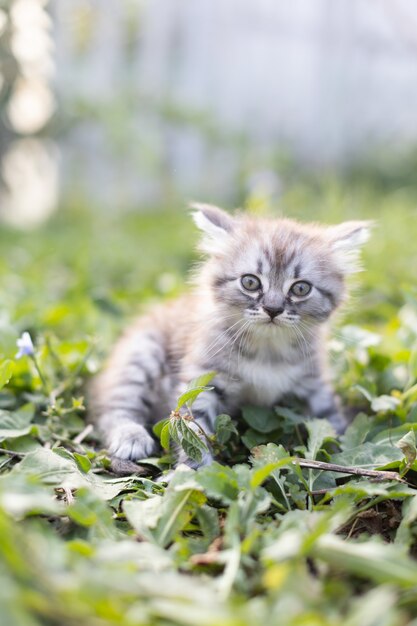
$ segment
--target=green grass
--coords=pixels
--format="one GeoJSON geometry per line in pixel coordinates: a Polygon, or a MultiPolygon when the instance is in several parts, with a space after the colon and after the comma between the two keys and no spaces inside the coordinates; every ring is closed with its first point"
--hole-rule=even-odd
{"type": "MultiPolygon", "coordinates": [[[[339,319],[330,347],[337,388],[354,419],[346,434],[337,440],[328,424],[313,419],[305,429],[297,412],[279,406],[275,412],[246,409],[239,425],[223,417],[218,423],[215,445],[222,463],[196,471],[178,471],[168,487],[156,480],[157,458],[141,475],[115,476],[93,432],[85,431],[84,385],[87,379],[97,370],[116,335],[131,317],[153,302],[183,291],[187,270],[196,257],[193,251],[197,235],[185,210],[167,209],[145,214],[106,215],[68,206],[40,231],[24,233],[2,230],[0,341],[0,602],[3,626],[195,626],[252,626],[259,624],[330,626],[402,626],[417,617],[417,523],[417,469],[414,431],[417,427],[417,294],[414,283],[417,264],[417,190],[412,186],[380,185],[365,177],[341,181],[324,178],[288,183],[279,207],[288,216],[331,223],[346,219],[375,219],[378,225],[364,255],[366,269],[345,315],[339,319]],[[404,483],[301,467],[293,457],[363,469],[388,469],[404,475],[404,483]],[[28,356],[15,361],[16,339],[27,329],[35,341],[36,362],[28,356]]],[[[254,211],[266,210],[260,198],[252,197],[245,203],[254,211]]]]}

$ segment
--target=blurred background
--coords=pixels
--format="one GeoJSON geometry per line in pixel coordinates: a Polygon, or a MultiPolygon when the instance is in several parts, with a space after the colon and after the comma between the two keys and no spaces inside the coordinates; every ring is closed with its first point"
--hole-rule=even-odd
{"type": "Polygon", "coordinates": [[[94,332],[101,316],[122,317],[147,299],[177,293],[192,258],[196,235],[185,210],[191,199],[223,205],[328,222],[358,217],[378,219],[378,227],[366,254],[367,271],[355,316],[365,322],[385,319],[387,310],[414,296],[414,276],[417,259],[417,4],[412,0],[294,0],[290,3],[273,0],[105,0],[3,0],[0,4],[0,135],[1,189],[0,194],[2,299],[8,312],[21,327],[38,326],[94,332]]]}

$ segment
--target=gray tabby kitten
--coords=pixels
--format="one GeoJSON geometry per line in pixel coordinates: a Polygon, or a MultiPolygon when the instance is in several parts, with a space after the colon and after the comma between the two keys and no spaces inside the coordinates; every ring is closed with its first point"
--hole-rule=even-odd
{"type": "MultiPolygon", "coordinates": [[[[355,221],[329,227],[300,223],[287,219],[264,219],[240,215],[232,217],[218,208],[206,205],[194,205],[194,219],[203,234],[200,248],[208,257],[196,273],[193,292],[177,300],[165,303],[137,321],[118,342],[106,368],[94,381],[91,396],[92,409],[110,454],[119,458],[136,460],[152,455],[158,446],[150,432],[151,425],[167,417],[189,381],[209,371],[215,370],[214,389],[200,394],[193,407],[193,413],[206,432],[212,432],[215,417],[223,412],[235,416],[243,404],[274,406],[287,394],[294,395],[307,403],[309,415],[329,419],[339,434],[345,427],[345,419],[341,413],[326,372],[325,340],[327,320],[345,298],[345,276],[359,269],[359,248],[368,238],[370,223],[355,221]]],[[[209,455],[202,462],[210,463],[209,455]]]]}

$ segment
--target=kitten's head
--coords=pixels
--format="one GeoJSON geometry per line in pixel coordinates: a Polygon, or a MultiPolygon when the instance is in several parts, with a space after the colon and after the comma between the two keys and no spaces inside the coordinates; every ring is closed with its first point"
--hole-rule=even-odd
{"type": "Polygon", "coordinates": [[[201,277],[217,303],[236,316],[262,325],[290,326],[304,323],[313,324],[324,322],[343,300],[345,293],[345,276],[359,270],[359,253],[361,245],[368,240],[371,223],[362,221],[350,221],[331,227],[300,223],[287,219],[265,219],[240,215],[232,216],[215,207],[201,204],[193,204],[194,218],[197,225],[203,232],[200,248],[210,256],[201,277]]]}

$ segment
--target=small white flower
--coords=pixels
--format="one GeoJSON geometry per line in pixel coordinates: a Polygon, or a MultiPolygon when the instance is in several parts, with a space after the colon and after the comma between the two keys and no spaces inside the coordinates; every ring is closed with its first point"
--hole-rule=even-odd
{"type": "Polygon", "coordinates": [[[23,356],[30,356],[34,355],[34,346],[30,334],[27,332],[23,332],[23,333],[16,343],[19,350],[15,357],[15,358],[19,359],[23,356]]]}

